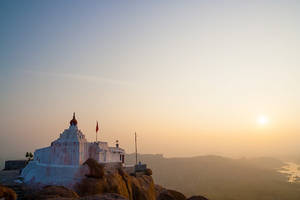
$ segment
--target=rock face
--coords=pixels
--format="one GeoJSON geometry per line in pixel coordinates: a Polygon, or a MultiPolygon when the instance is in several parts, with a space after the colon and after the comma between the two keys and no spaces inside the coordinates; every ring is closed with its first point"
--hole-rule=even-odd
{"type": "Polygon", "coordinates": [[[0,185],[0,199],[11,200],[16,200],[17,198],[17,196],[15,192],[11,189],[4,186],[0,185]]]}
{"type": "Polygon", "coordinates": [[[26,195],[26,199],[39,200],[54,199],[69,198],[73,199],[78,198],[80,197],[73,191],[69,189],[62,186],[45,186],[44,188],[38,191],[33,194],[29,193],[30,194],[26,195]]]}
{"type": "Polygon", "coordinates": [[[103,178],[103,177],[105,173],[104,166],[98,163],[94,160],[89,158],[87,161],[85,161],[83,165],[87,165],[89,168],[89,173],[85,175],[88,177],[95,178],[103,178]]]}
{"type": "Polygon", "coordinates": [[[208,200],[208,199],[202,196],[193,196],[187,199],[188,200],[208,200]]]}
{"type": "Polygon", "coordinates": [[[110,193],[106,193],[108,194],[100,195],[96,195],[84,197],[83,197],[78,200],[128,200],[122,196],[118,194],[110,193]]]}
{"type": "MultiPolygon", "coordinates": [[[[75,191],[81,196],[86,196],[98,194],[113,193],[119,194],[127,199],[132,200],[156,200],[156,194],[153,180],[151,176],[145,175],[137,176],[139,177],[130,176],[120,168],[114,171],[109,171],[104,174],[103,177],[96,177],[91,175],[91,173],[85,178],[79,183],[75,187],[75,191]]],[[[97,163],[93,163],[93,165],[91,160],[89,167],[91,172],[95,171],[97,169],[101,169],[96,165],[100,165],[97,163]]]]}
{"type": "Polygon", "coordinates": [[[177,191],[173,190],[166,189],[159,185],[155,185],[156,195],[156,199],[159,200],[208,200],[208,199],[202,196],[193,196],[189,198],[187,198],[181,193],[177,191]]]}

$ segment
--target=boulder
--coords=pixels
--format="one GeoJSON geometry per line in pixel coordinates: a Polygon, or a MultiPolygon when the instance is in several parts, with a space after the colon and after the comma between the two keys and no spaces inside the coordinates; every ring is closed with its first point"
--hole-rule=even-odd
{"type": "MultiPolygon", "coordinates": [[[[41,200],[79,200],[76,198],[72,198],[58,197],[46,197],[41,200]]],[[[28,199],[28,198],[25,200],[33,200],[30,198],[28,199]]]]}
{"type": "Polygon", "coordinates": [[[155,188],[156,198],[157,200],[160,194],[161,193],[165,190],[167,190],[165,188],[159,185],[155,184],[155,188]]]}
{"type": "Polygon", "coordinates": [[[108,194],[100,195],[96,195],[83,197],[78,200],[128,200],[128,199],[118,194],[112,193],[106,193],[108,194]]]}
{"type": "Polygon", "coordinates": [[[187,199],[188,200],[208,200],[208,199],[202,196],[193,196],[187,199]]]}
{"type": "Polygon", "coordinates": [[[15,192],[11,189],[2,185],[0,185],[0,199],[11,200],[16,200],[17,198],[17,196],[15,192]]]}
{"type": "Polygon", "coordinates": [[[130,185],[132,189],[132,200],[155,200],[156,198],[156,194],[155,189],[154,182],[151,176],[144,175],[137,177],[132,177],[131,175],[129,183],[131,183],[130,185]]]}
{"type": "Polygon", "coordinates": [[[92,178],[88,177],[84,179],[78,184],[76,185],[75,189],[80,196],[88,196],[97,194],[114,193],[118,194],[130,200],[156,200],[156,195],[154,187],[154,183],[152,177],[144,175],[139,177],[134,177],[124,173],[122,177],[119,173],[106,174],[102,179],[92,178]]]}
{"type": "Polygon", "coordinates": [[[77,193],[69,189],[62,186],[45,186],[43,189],[37,192],[33,195],[32,199],[40,200],[57,199],[70,198],[72,199],[79,198],[78,194],[77,193]]]}
{"type": "Polygon", "coordinates": [[[102,179],[90,178],[85,178],[80,181],[80,182],[75,185],[75,191],[81,196],[86,196],[98,194],[102,194],[106,192],[107,190],[107,186],[106,181],[102,179]]]}
{"type": "Polygon", "coordinates": [[[153,174],[151,169],[147,168],[145,171],[145,175],[151,176],[153,174]]]}
{"type": "Polygon", "coordinates": [[[86,174],[87,177],[98,178],[102,178],[104,176],[105,172],[104,167],[103,165],[98,163],[96,160],[90,158],[84,162],[83,165],[87,165],[89,168],[89,174],[86,174]]]}
{"type": "Polygon", "coordinates": [[[186,197],[181,193],[177,191],[173,190],[168,190],[166,189],[162,191],[158,196],[157,200],[186,200],[186,197]]]}
{"type": "MultiPolygon", "coordinates": [[[[75,185],[75,191],[81,196],[102,195],[106,193],[113,193],[118,194],[130,200],[156,200],[156,195],[155,188],[153,178],[149,175],[142,175],[137,177],[128,175],[122,168],[120,168],[112,172],[106,172],[103,170],[102,176],[94,176],[98,174],[91,175],[93,176],[88,176],[75,185]]],[[[87,162],[88,167],[89,166],[91,174],[93,174],[93,170],[98,169],[102,169],[97,162],[91,161],[87,162]]]]}

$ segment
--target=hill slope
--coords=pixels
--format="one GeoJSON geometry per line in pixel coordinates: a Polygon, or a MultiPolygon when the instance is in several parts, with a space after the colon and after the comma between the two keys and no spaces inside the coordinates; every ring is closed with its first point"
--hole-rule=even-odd
{"type": "MultiPolygon", "coordinates": [[[[278,160],[271,158],[241,159],[233,159],[216,156],[203,156],[187,158],[165,158],[161,155],[139,155],[140,161],[147,163],[149,167],[153,170],[153,176],[156,182],[166,187],[180,191],[189,196],[196,194],[202,194],[213,200],[254,200],[285,199],[292,200],[300,199],[300,184],[291,184],[287,182],[287,178],[282,174],[278,173],[277,169],[281,167],[284,163],[278,160]]],[[[134,154],[127,155],[127,163],[134,163],[134,154]]]]}

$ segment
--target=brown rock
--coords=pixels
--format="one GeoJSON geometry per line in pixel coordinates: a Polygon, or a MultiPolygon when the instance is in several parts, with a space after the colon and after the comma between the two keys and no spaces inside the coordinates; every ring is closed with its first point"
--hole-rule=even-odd
{"type": "Polygon", "coordinates": [[[125,173],[122,174],[124,175],[120,175],[119,173],[112,173],[114,174],[109,174],[105,177],[106,179],[107,185],[108,187],[106,192],[110,193],[114,193],[119,194],[127,198],[130,198],[131,190],[130,185],[128,181],[129,180],[129,176],[125,173]]]}
{"type": "Polygon", "coordinates": [[[78,200],[128,200],[128,199],[118,194],[110,193],[106,193],[108,194],[100,195],[96,195],[83,197],[78,200]]]}
{"type": "Polygon", "coordinates": [[[106,192],[108,187],[104,179],[89,178],[85,178],[79,183],[75,185],[75,191],[81,196],[85,196],[98,194],[102,194],[106,192]]]}
{"type": "Polygon", "coordinates": [[[193,196],[187,199],[188,200],[208,200],[208,199],[202,196],[193,196]]]}
{"type": "Polygon", "coordinates": [[[165,190],[167,190],[161,186],[156,184],[155,187],[156,198],[158,198],[160,194],[161,193],[165,190]]]}
{"type": "Polygon", "coordinates": [[[90,158],[84,162],[83,165],[88,165],[89,169],[89,174],[85,175],[88,177],[96,178],[100,178],[104,177],[104,166],[100,164],[96,161],[93,159],[90,158]]]}
{"type": "Polygon", "coordinates": [[[114,193],[119,194],[127,198],[129,198],[130,194],[128,189],[127,187],[127,183],[120,174],[116,173],[111,173],[113,174],[106,174],[103,178],[99,179],[93,178],[86,178],[84,179],[79,183],[75,186],[75,190],[77,191],[80,196],[86,196],[98,194],[110,193],[114,193]]]}
{"type": "MultiPolygon", "coordinates": [[[[95,176],[89,176],[85,178],[79,183],[75,185],[75,191],[81,196],[99,195],[107,193],[115,193],[120,195],[131,200],[155,200],[156,196],[154,184],[152,177],[148,175],[144,175],[136,177],[130,176],[121,168],[114,172],[106,173],[103,172],[103,176],[100,178],[95,178],[95,176]]],[[[103,169],[97,165],[100,165],[92,161],[88,162],[93,164],[88,166],[97,169],[103,169]]]]}
{"type": "Polygon", "coordinates": [[[143,175],[139,177],[132,177],[131,175],[131,184],[133,200],[154,200],[156,199],[156,195],[155,188],[153,180],[151,176],[143,175]]]}
{"type": "Polygon", "coordinates": [[[173,190],[168,190],[166,189],[162,191],[159,195],[157,199],[160,200],[186,200],[186,197],[181,193],[177,191],[173,190]]]}
{"type": "Polygon", "coordinates": [[[42,190],[38,191],[33,197],[33,199],[39,200],[58,199],[69,198],[73,199],[78,198],[80,197],[73,191],[62,186],[45,186],[42,190]]]}
{"type": "Polygon", "coordinates": [[[6,200],[16,200],[17,198],[17,196],[15,192],[11,189],[2,185],[0,185],[0,198],[4,198],[6,200]]]}
{"type": "MultiPolygon", "coordinates": [[[[46,197],[41,200],[78,200],[78,198],[72,198],[58,197],[49,197],[51,198],[46,197]]],[[[26,199],[29,200],[33,200],[31,199],[26,199]]]]}
{"type": "Polygon", "coordinates": [[[145,175],[151,176],[153,173],[151,169],[147,168],[145,171],[145,175]]]}

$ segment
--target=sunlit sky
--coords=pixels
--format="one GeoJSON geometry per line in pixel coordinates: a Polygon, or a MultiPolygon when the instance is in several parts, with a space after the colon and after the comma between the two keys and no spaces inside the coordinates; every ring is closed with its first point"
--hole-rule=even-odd
{"type": "Polygon", "coordinates": [[[21,156],[26,152],[49,145],[68,125],[74,111],[76,113],[79,127],[91,142],[95,139],[96,120],[100,121],[100,139],[112,144],[117,138],[129,154],[134,151],[134,131],[138,133],[139,149],[140,153],[161,153],[167,156],[190,156],[212,154],[231,156],[253,156],[291,154],[300,154],[300,86],[300,5],[299,1],[110,1],[94,1],[0,1],[0,135],[0,157],[21,156]],[[261,117],[265,120],[262,124],[261,117]]]}

